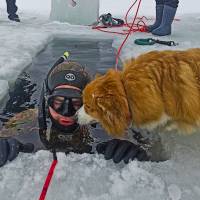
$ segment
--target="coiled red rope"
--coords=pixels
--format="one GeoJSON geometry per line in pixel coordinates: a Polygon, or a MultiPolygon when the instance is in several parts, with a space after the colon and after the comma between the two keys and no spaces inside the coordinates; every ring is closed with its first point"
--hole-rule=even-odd
{"type": "Polygon", "coordinates": [[[115,68],[117,71],[118,67],[119,56],[124,45],[131,33],[138,32],[147,32],[146,29],[146,25],[144,21],[145,18],[148,19],[145,17],[140,17],[142,18],[137,17],[138,13],[141,3],[142,0],[135,0],[126,13],[125,18],[125,24],[116,27],[124,27],[128,28],[128,30],[124,30],[120,32],[121,31],[113,31],[102,29],[106,27],[97,27],[99,26],[92,28],[104,32],[109,33],[122,35],[126,35],[126,36],[122,43],[118,49],[116,56],[115,68]],[[128,16],[133,7],[135,6],[138,1],[137,9],[134,16],[132,23],[128,23],[128,16]],[[137,24],[136,22],[137,19],[137,24]]]}

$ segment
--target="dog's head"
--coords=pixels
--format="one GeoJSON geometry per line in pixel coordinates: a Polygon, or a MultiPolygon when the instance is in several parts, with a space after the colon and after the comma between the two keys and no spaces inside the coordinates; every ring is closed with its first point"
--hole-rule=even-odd
{"type": "Polygon", "coordinates": [[[130,114],[127,100],[123,85],[120,78],[120,72],[113,70],[109,70],[105,75],[98,77],[93,81],[87,85],[83,92],[83,105],[80,109],[77,114],[79,124],[88,124],[94,121],[99,122],[103,127],[109,133],[115,137],[120,137],[124,135],[125,131],[128,126],[130,122],[130,114]]]}

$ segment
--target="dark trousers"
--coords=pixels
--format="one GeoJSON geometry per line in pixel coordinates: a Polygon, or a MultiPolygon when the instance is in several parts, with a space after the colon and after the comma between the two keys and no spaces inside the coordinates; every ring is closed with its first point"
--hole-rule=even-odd
{"type": "Polygon", "coordinates": [[[179,0],[155,0],[157,5],[162,4],[167,5],[171,7],[177,8],[179,3],[179,0]]]}
{"type": "Polygon", "coordinates": [[[10,16],[11,14],[11,16],[16,14],[18,8],[17,8],[16,4],[16,0],[6,0],[7,6],[7,11],[10,16]]]}

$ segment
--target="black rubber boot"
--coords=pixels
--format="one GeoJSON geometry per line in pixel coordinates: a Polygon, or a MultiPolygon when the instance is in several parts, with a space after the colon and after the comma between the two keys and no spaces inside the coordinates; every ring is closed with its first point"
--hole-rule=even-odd
{"type": "Polygon", "coordinates": [[[164,6],[163,4],[156,4],[156,19],[153,25],[147,26],[148,33],[149,32],[151,32],[155,29],[159,27],[162,21],[163,10],[164,6]]]}
{"type": "Polygon", "coordinates": [[[20,22],[19,16],[16,14],[12,15],[9,15],[8,17],[11,21],[20,22]]]}
{"type": "Polygon", "coordinates": [[[164,5],[162,21],[159,27],[158,28],[153,30],[152,33],[152,34],[160,36],[170,35],[171,33],[171,26],[175,16],[177,8],[171,7],[167,5],[164,5]]]}

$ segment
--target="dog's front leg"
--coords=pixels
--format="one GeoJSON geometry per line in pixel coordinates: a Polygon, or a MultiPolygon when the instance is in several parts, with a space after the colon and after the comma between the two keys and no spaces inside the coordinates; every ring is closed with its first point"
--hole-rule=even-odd
{"type": "Polygon", "coordinates": [[[161,139],[158,133],[151,131],[151,132],[144,129],[130,128],[128,131],[128,137],[130,141],[131,139],[133,143],[135,143],[145,150],[151,161],[164,161],[168,159],[166,155],[166,153],[162,144],[161,139]]]}

